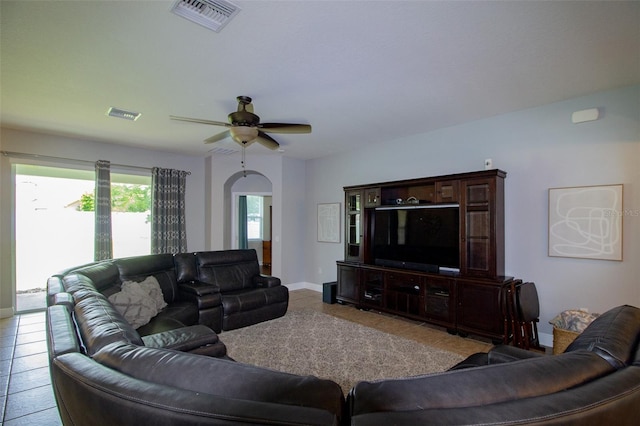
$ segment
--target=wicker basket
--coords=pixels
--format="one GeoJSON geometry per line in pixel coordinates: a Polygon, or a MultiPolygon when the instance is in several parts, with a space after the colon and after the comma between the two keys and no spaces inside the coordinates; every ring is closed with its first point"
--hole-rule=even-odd
{"type": "Polygon", "coordinates": [[[567,347],[571,344],[580,333],[560,328],[553,326],[553,354],[559,354],[564,352],[567,347]]]}

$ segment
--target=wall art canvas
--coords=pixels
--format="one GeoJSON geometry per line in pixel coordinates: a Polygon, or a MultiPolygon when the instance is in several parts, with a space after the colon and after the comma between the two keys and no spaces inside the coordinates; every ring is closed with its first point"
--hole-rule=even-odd
{"type": "Polygon", "coordinates": [[[549,188],[549,218],[548,255],[555,257],[566,257],[622,261],[622,253],[623,184],[610,185],[558,188],[549,188]]]}
{"type": "Polygon", "coordinates": [[[317,213],[317,240],[321,242],[340,243],[340,203],[323,203],[318,204],[317,213]]]}

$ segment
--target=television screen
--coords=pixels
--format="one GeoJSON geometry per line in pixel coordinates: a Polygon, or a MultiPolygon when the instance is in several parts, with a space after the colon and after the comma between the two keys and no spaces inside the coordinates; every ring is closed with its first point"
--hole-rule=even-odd
{"type": "Polygon", "coordinates": [[[376,264],[410,269],[431,270],[436,271],[440,268],[459,269],[459,205],[445,205],[380,207],[376,209],[375,213],[373,235],[373,256],[376,264]]]}

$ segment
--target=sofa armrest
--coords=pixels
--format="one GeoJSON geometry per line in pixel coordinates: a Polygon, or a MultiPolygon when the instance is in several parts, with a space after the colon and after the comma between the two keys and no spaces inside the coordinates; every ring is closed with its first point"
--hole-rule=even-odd
{"type": "Polygon", "coordinates": [[[181,292],[198,296],[202,296],[221,292],[220,291],[219,288],[213,284],[199,281],[191,281],[189,282],[179,283],[178,287],[181,292]]]}
{"type": "Polygon", "coordinates": [[[203,325],[194,325],[153,334],[141,337],[146,347],[173,349],[180,351],[189,351],[206,345],[213,344],[218,342],[218,336],[213,330],[203,325]]]}
{"type": "Polygon", "coordinates": [[[281,285],[281,281],[278,277],[263,275],[256,275],[253,280],[256,287],[262,288],[266,288],[275,287],[281,285]]]}
{"type": "Polygon", "coordinates": [[[498,364],[516,361],[531,358],[545,357],[545,355],[539,352],[535,352],[512,346],[506,345],[497,345],[490,350],[488,354],[488,358],[487,362],[489,365],[494,364],[498,364]]]}
{"type": "Polygon", "coordinates": [[[199,281],[191,281],[193,282],[182,283],[178,284],[179,296],[178,296],[180,300],[190,302],[196,304],[199,311],[222,305],[221,294],[219,288],[212,284],[199,281]]]}

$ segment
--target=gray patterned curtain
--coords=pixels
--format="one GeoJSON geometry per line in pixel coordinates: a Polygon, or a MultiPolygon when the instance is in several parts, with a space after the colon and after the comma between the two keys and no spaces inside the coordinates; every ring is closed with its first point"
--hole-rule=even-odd
{"type": "Polygon", "coordinates": [[[153,254],[168,253],[179,253],[187,251],[186,242],[185,207],[186,177],[190,172],[168,169],[154,168],[152,170],[152,227],[151,250],[153,254]]]}
{"type": "Polygon", "coordinates": [[[109,161],[100,160],[95,163],[95,224],[94,247],[94,259],[95,261],[113,258],[112,239],[111,206],[110,164],[109,161]]]}

